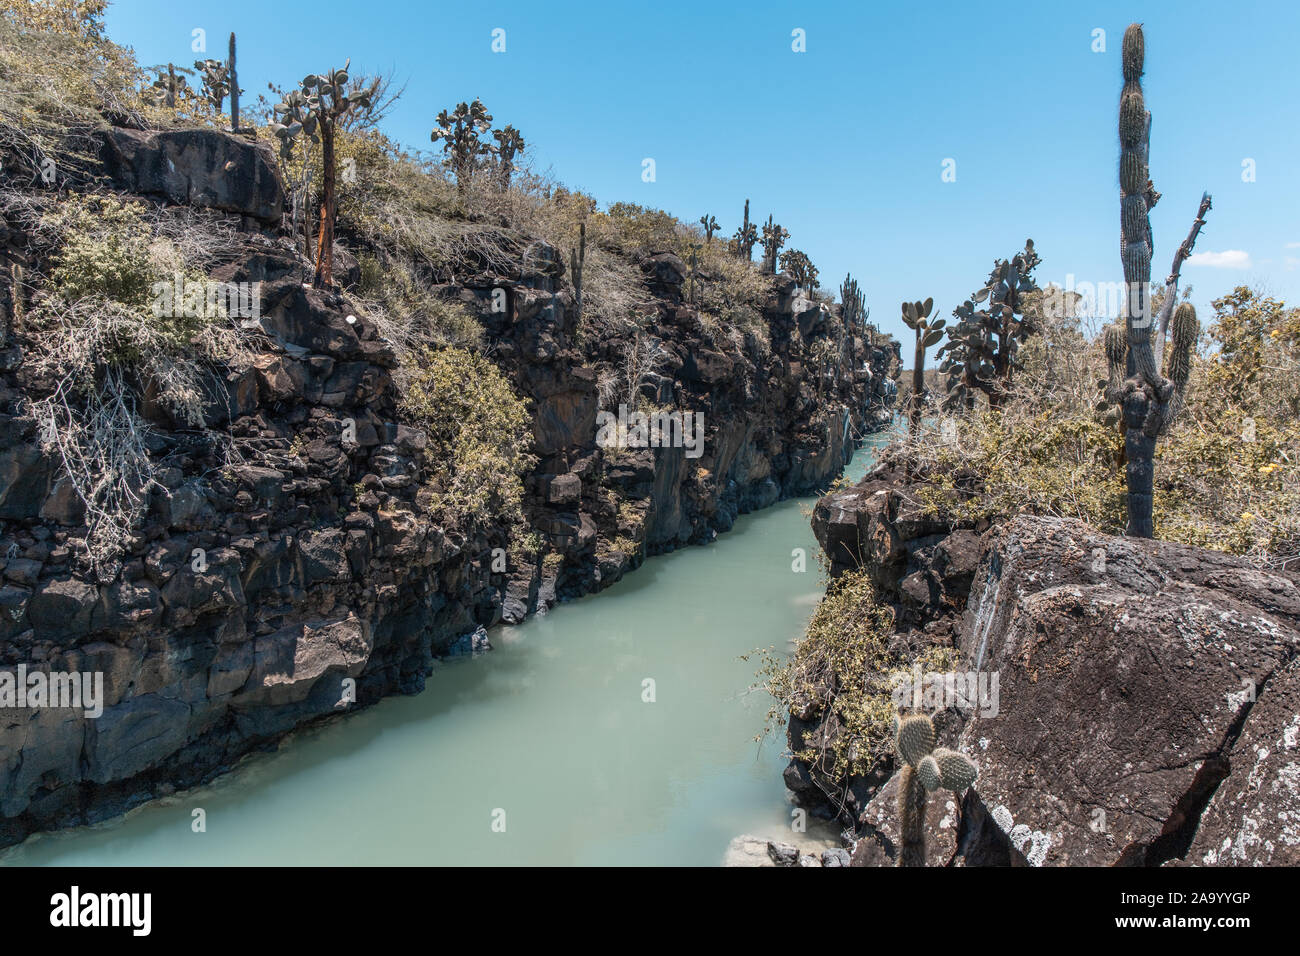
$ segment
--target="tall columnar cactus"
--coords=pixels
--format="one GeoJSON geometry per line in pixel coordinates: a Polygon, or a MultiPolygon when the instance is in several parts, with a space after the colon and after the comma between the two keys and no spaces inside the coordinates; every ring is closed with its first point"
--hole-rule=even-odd
{"type": "Polygon", "coordinates": [[[785,241],[789,236],[789,232],[781,226],[773,222],[773,217],[769,214],[769,220],[762,228],[762,243],[764,251],[763,271],[769,274],[775,274],[777,266],[778,254],[785,241]]]}
{"type": "Polygon", "coordinates": [[[229,44],[227,70],[229,82],[231,131],[237,134],[240,130],[239,119],[240,107],[239,96],[241,91],[238,82],[236,59],[236,34],[232,32],[229,38],[229,44]]]}
{"type": "Polygon", "coordinates": [[[1017,351],[1033,330],[1024,315],[1025,295],[1039,290],[1031,271],[1041,262],[1031,239],[1026,241],[1025,249],[1008,260],[997,260],[985,286],[952,312],[957,323],[948,331],[948,340],[938,351],[939,357],[947,353],[939,369],[947,376],[948,393],[944,403],[950,408],[963,403],[967,409],[973,408],[977,392],[986,393],[991,408],[998,408],[1005,399],[1013,373],[1018,364],[1017,351]],[[989,305],[981,310],[976,307],[986,299],[989,305]]]}
{"type": "Polygon", "coordinates": [[[857,282],[849,273],[840,286],[841,313],[845,327],[851,330],[865,325],[870,310],[865,306],[865,299],[857,282]]]}
{"type": "Polygon", "coordinates": [[[895,720],[895,747],[898,759],[903,764],[898,795],[900,822],[900,848],[896,863],[900,867],[925,866],[925,814],[928,794],[943,788],[958,794],[973,785],[978,776],[978,767],[965,755],[947,748],[935,748],[936,734],[931,718],[923,714],[912,713],[895,720]]]}
{"type": "Polygon", "coordinates": [[[492,118],[480,100],[476,99],[471,103],[460,103],[451,111],[443,110],[436,118],[438,126],[431,131],[431,142],[442,141],[447,164],[453,169],[459,193],[463,196],[468,186],[478,159],[492,151],[480,138],[480,134],[490,129],[492,118]]]}
{"type": "Polygon", "coordinates": [[[706,235],[706,244],[711,244],[712,235],[719,229],[719,224],[715,216],[707,214],[701,217],[699,221],[706,235]]]}
{"type": "Polygon", "coordinates": [[[585,222],[580,224],[579,242],[577,248],[571,248],[570,266],[571,280],[575,290],[575,307],[577,317],[581,318],[582,304],[582,288],[583,268],[585,261],[585,253],[586,237],[585,222]]]}
{"type": "Polygon", "coordinates": [[[745,200],[743,222],[736,232],[733,240],[737,257],[752,262],[752,250],[758,239],[757,227],[749,219],[749,199],[745,200]]]}
{"type": "MultiPolygon", "coordinates": [[[[1182,262],[1189,256],[1211,204],[1209,193],[1204,194],[1190,232],[1175,254],[1170,274],[1166,279],[1162,309],[1154,324],[1160,333],[1159,352],[1152,347],[1151,267],[1152,241],[1149,213],[1160,197],[1149,177],[1151,114],[1146,110],[1141,81],[1144,64],[1144,40],[1141,25],[1132,23],[1124,34],[1121,59],[1124,83],[1119,105],[1121,216],[1121,254],[1125,283],[1126,379],[1120,388],[1108,390],[1107,399],[1122,407],[1125,439],[1128,520],[1126,534],[1138,537],[1153,537],[1153,476],[1155,443],[1181,407],[1183,394],[1176,383],[1160,375],[1161,352],[1174,308],[1182,262]]],[[[1191,343],[1184,336],[1174,348],[1187,347],[1186,361],[1190,363],[1191,343]]]]}
{"type": "Polygon", "coordinates": [[[916,332],[913,375],[913,383],[909,421],[909,431],[914,434],[919,426],[925,395],[924,372],[926,349],[940,341],[947,320],[941,319],[929,320],[933,307],[933,298],[928,298],[923,302],[902,302],[902,316],[904,323],[916,332]]]}
{"type": "Polygon", "coordinates": [[[282,155],[290,153],[298,136],[305,135],[322,146],[323,192],[313,286],[330,288],[334,285],[332,268],[334,231],[337,209],[335,157],[334,147],[337,124],[346,117],[368,112],[372,108],[374,96],[380,82],[378,78],[362,90],[348,90],[350,58],[342,68],[322,74],[310,74],[303,79],[300,90],[292,91],[274,108],[278,121],[271,129],[281,142],[282,155]]]}

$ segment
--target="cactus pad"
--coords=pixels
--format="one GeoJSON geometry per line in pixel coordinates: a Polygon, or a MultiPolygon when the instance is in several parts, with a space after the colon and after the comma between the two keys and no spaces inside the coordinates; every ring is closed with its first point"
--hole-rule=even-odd
{"type": "Polygon", "coordinates": [[[942,787],[959,793],[970,787],[975,781],[978,775],[978,767],[964,754],[944,748],[938,748],[932,755],[940,774],[942,787]]]}
{"type": "Polygon", "coordinates": [[[932,792],[940,788],[942,784],[942,775],[938,764],[932,755],[925,755],[917,766],[917,775],[925,790],[932,792]]]}
{"type": "Polygon", "coordinates": [[[896,746],[899,756],[908,764],[914,767],[918,765],[922,759],[934,749],[936,737],[933,723],[927,715],[915,714],[901,718],[896,738],[896,746]]]}

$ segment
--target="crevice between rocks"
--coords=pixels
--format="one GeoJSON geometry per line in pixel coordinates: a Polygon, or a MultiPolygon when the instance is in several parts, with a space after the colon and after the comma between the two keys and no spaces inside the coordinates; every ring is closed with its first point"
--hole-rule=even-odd
{"type": "Polygon", "coordinates": [[[1221,784],[1230,776],[1232,769],[1229,754],[1244,730],[1247,719],[1263,695],[1273,676],[1297,657],[1293,652],[1264,676],[1255,689],[1254,699],[1244,701],[1238,713],[1227,729],[1218,747],[1204,759],[1187,791],[1177,801],[1158,836],[1148,843],[1134,843],[1125,848],[1113,866],[1159,867],[1175,859],[1183,860],[1193,844],[1203,815],[1221,784]]]}

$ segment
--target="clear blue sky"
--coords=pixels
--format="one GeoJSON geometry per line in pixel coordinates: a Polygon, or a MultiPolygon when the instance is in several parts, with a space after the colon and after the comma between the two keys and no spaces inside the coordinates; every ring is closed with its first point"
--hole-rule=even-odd
{"type": "Polygon", "coordinates": [[[899,302],[932,295],[944,315],[981,284],[996,257],[1009,257],[1031,236],[1043,258],[1039,284],[1119,281],[1116,111],[1121,31],[1134,19],[1147,26],[1146,98],[1153,115],[1152,176],[1164,197],[1153,213],[1155,278],[1162,278],[1206,188],[1215,202],[1196,250],[1216,254],[1183,270],[1204,321],[1211,300],[1242,282],[1261,283],[1276,296],[1300,300],[1300,68],[1296,68],[1300,2],[1260,2],[932,3],[824,2],[495,2],[443,4],[419,0],[204,0],[115,0],[107,16],[111,38],[135,48],[142,63],[191,62],[191,30],[206,29],[209,56],[222,57],[230,29],[239,34],[240,80],[250,100],[270,79],[285,86],[351,57],[355,68],[394,69],[410,85],[385,130],[404,144],[427,150],[434,115],[457,101],[480,97],[497,120],[523,130],[535,166],[607,203],[622,200],[663,208],[690,222],[712,212],[728,235],[737,226],[746,196],[757,220],[773,213],[821,270],[822,284],[834,288],[850,269],[865,289],[873,320],[902,339],[899,302]],[[492,29],[506,30],[506,53],[492,53],[492,29]],[[642,182],[642,159],[656,160],[657,182],[642,182]],[[806,31],[806,53],[791,50],[795,28],[806,31]],[[943,161],[955,159],[956,182],[942,182],[943,161]],[[1105,29],[1105,52],[1092,52],[1096,28],[1105,29]],[[1255,182],[1242,182],[1245,159],[1254,160],[1255,182]]]}

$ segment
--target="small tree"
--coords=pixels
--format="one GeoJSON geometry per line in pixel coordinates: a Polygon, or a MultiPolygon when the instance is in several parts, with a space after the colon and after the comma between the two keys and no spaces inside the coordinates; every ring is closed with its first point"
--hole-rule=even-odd
{"type": "Polygon", "coordinates": [[[497,143],[493,151],[497,161],[499,187],[504,191],[509,187],[511,174],[516,168],[513,163],[515,156],[523,152],[526,147],[525,142],[520,132],[510,124],[502,129],[494,130],[492,134],[497,143]]]}
{"type": "Polygon", "coordinates": [[[817,286],[818,270],[805,253],[796,249],[789,249],[781,255],[780,262],[782,271],[792,276],[810,298],[817,286]]]}
{"type": "Polygon", "coordinates": [[[300,90],[291,92],[274,110],[281,121],[272,126],[274,133],[281,139],[282,151],[287,147],[291,152],[293,140],[304,133],[312,142],[321,143],[323,173],[321,214],[313,285],[318,288],[333,286],[332,256],[337,208],[335,154],[334,149],[337,124],[344,118],[370,109],[372,96],[378,85],[377,80],[359,92],[347,90],[349,59],[342,68],[322,74],[311,74],[303,79],[300,90]]]}
{"type": "Polygon", "coordinates": [[[1025,250],[1008,260],[997,260],[985,286],[952,312],[957,324],[948,330],[948,341],[939,349],[938,354],[949,353],[939,369],[947,375],[949,389],[945,404],[951,407],[961,403],[972,409],[977,391],[986,393],[991,408],[999,408],[1006,396],[1013,372],[1017,365],[1017,351],[1026,338],[1034,331],[1032,322],[1024,315],[1029,295],[1039,291],[1031,272],[1041,261],[1031,240],[1027,240],[1025,250]],[[975,307],[986,300],[989,306],[981,310],[975,307]]]}
{"type": "Polygon", "coordinates": [[[491,154],[491,147],[479,137],[491,127],[492,117],[478,98],[471,103],[460,102],[451,113],[444,109],[436,118],[438,126],[431,131],[431,141],[437,143],[441,140],[446,162],[454,172],[459,193],[464,195],[480,157],[491,154]]]}

